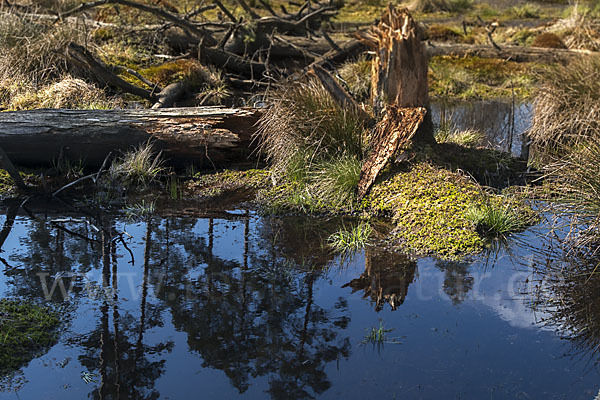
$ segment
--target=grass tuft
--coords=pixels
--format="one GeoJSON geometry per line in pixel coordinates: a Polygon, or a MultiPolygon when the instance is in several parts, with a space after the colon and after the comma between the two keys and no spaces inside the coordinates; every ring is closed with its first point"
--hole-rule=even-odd
{"type": "Polygon", "coordinates": [[[521,216],[513,211],[513,207],[510,203],[500,204],[495,204],[491,202],[485,202],[484,204],[478,205],[473,205],[468,208],[465,217],[475,225],[477,230],[486,236],[504,236],[510,233],[524,229],[528,224],[527,220],[523,220],[521,216]]]}
{"type": "Polygon", "coordinates": [[[357,101],[366,102],[370,96],[371,84],[371,61],[363,55],[358,58],[357,60],[344,63],[338,70],[339,77],[347,87],[349,91],[357,101]]]}
{"type": "Polygon", "coordinates": [[[328,245],[337,253],[350,253],[363,248],[368,244],[372,231],[371,224],[364,222],[362,222],[348,230],[344,228],[330,235],[328,239],[328,245]]]}
{"type": "Polygon", "coordinates": [[[442,127],[436,131],[435,136],[437,143],[454,143],[466,147],[476,147],[482,145],[485,139],[485,135],[479,131],[472,129],[468,129],[461,131],[454,130],[448,127],[442,127]]]}
{"type": "Polygon", "coordinates": [[[521,19],[536,19],[540,17],[540,8],[534,4],[528,3],[518,6],[513,6],[510,10],[510,14],[516,18],[521,19]]]}
{"type": "Polygon", "coordinates": [[[138,148],[125,154],[121,159],[114,162],[111,166],[109,171],[110,175],[113,179],[122,179],[127,186],[144,186],[157,179],[160,174],[165,170],[160,154],[155,154],[151,142],[139,146],[138,148]]]}
{"type": "Polygon", "coordinates": [[[124,209],[125,214],[128,219],[133,220],[151,215],[155,212],[156,207],[156,203],[154,201],[146,202],[145,200],[141,200],[140,202],[129,205],[127,205],[124,209]]]}

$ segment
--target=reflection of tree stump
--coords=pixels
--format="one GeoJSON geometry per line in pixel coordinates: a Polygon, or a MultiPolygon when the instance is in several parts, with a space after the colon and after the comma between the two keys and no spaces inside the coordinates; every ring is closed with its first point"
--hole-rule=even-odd
{"type": "Polygon", "coordinates": [[[342,287],[352,287],[352,292],[363,291],[363,298],[370,298],[375,305],[375,310],[378,311],[382,310],[385,303],[389,303],[392,310],[395,310],[403,303],[407,293],[409,285],[413,282],[416,269],[416,263],[407,257],[399,257],[397,254],[365,250],[365,270],[360,277],[351,281],[342,287]]]}
{"type": "Polygon", "coordinates": [[[431,118],[426,110],[429,105],[427,77],[428,65],[426,48],[421,40],[421,30],[406,9],[397,10],[389,5],[380,23],[367,32],[360,33],[358,38],[375,52],[372,69],[372,102],[375,113],[383,116],[375,129],[370,141],[372,151],[363,166],[359,188],[359,197],[364,196],[374,182],[380,171],[402,147],[412,141],[435,143],[433,136],[431,118]]]}

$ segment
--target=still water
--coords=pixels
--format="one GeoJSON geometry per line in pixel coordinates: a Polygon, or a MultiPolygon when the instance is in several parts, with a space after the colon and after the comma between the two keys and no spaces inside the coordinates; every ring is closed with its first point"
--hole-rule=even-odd
{"type": "Polygon", "coordinates": [[[0,220],[8,234],[2,244],[0,290],[2,297],[18,297],[53,304],[64,317],[58,342],[14,374],[3,377],[0,399],[81,399],[295,398],[395,399],[594,399],[600,387],[594,350],[564,338],[565,330],[543,322],[552,311],[534,311],[531,304],[537,290],[529,265],[544,262],[531,252],[538,239],[533,230],[514,236],[507,246],[468,262],[448,262],[429,258],[415,259],[399,253],[387,253],[372,247],[351,257],[334,256],[323,246],[328,235],[340,226],[340,221],[293,217],[267,218],[247,210],[207,211],[192,216],[164,214],[133,221],[118,215],[105,215],[95,218],[37,209],[34,219],[12,206],[0,220]],[[384,327],[384,343],[364,343],[367,330],[384,327]]]}

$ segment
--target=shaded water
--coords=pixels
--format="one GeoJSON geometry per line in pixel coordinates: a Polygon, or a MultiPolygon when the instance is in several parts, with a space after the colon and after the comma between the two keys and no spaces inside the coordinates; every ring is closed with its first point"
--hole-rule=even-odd
{"type": "Polygon", "coordinates": [[[545,262],[520,243],[538,241],[532,232],[515,236],[507,249],[500,249],[495,256],[462,263],[447,262],[429,258],[415,260],[405,255],[370,249],[343,260],[323,249],[323,240],[339,226],[339,221],[304,218],[264,218],[246,210],[208,211],[199,216],[154,216],[135,223],[115,215],[81,221],[82,216],[37,210],[37,221],[12,209],[0,222],[11,229],[3,244],[0,295],[53,302],[65,318],[58,343],[10,377],[4,377],[0,398],[43,399],[120,398],[168,399],[203,398],[396,398],[591,399],[598,393],[600,380],[593,353],[559,337],[554,328],[538,322],[549,315],[531,310],[530,304],[537,287],[530,285],[528,264],[545,262]],[[390,330],[384,344],[363,344],[366,330],[381,325],[390,330]]]}
{"type": "Polygon", "coordinates": [[[481,132],[485,135],[486,147],[512,153],[515,156],[520,156],[523,152],[523,135],[530,127],[532,118],[533,108],[530,103],[513,103],[509,101],[489,100],[490,101],[462,102],[448,104],[441,102],[432,104],[432,117],[435,124],[451,123],[452,128],[459,130],[474,129],[481,132]]]}

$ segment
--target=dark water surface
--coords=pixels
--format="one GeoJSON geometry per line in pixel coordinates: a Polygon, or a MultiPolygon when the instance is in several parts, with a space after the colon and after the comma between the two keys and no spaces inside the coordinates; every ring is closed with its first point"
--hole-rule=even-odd
{"type": "Polygon", "coordinates": [[[483,133],[485,137],[484,146],[511,153],[515,156],[521,156],[524,151],[523,144],[523,134],[530,128],[533,114],[533,105],[529,103],[522,103],[503,100],[490,100],[486,101],[460,102],[448,104],[437,102],[432,104],[432,117],[435,124],[450,123],[451,127],[458,131],[473,129],[483,133]]]}
{"type": "Polygon", "coordinates": [[[38,221],[18,214],[2,248],[1,295],[52,302],[62,312],[64,320],[58,343],[13,375],[3,378],[1,399],[128,399],[248,398],[445,399],[593,399],[598,392],[600,379],[592,349],[576,348],[550,327],[539,323],[547,314],[533,311],[529,305],[537,287],[531,284],[528,263],[541,262],[519,241],[536,242],[533,232],[517,235],[508,250],[499,250],[498,255],[463,263],[446,262],[428,258],[415,260],[401,254],[380,252],[373,248],[342,261],[321,247],[326,236],[339,226],[337,222],[303,218],[264,218],[243,210],[207,213],[206,217],[152,217],[135,223],[118,216],[105,216],[99,229],[79,221],[64,222],[71,216],[37,213],[38,221]],[[382,345],[362,343],[367,329],[382,326],[391,331],[382,345]],[[118,238],[123,237],[131,254],[118,238]],[[61,282],[68,293],[61,294],[61,282]]]}

